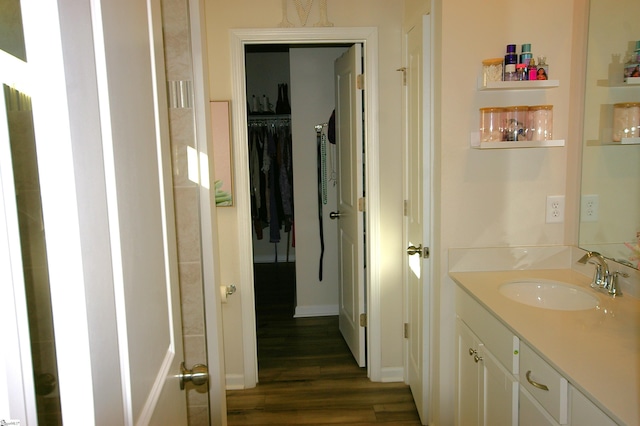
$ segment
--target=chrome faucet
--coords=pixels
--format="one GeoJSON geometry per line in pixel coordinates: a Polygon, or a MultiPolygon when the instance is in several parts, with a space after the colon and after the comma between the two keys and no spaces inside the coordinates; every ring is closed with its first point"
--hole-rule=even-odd
{"type": "Polygon", "coordinates": [[[591,287],[596,288],[606,289],[611,296],[620,296],[623,294],[618,287],[618,276],[623,276],[627,278],[628,274],[618,271],[611,273],[607,262],[604,256],[597,252],[593,251],[587,251],[585,255],[577,261],[578,263],[585,264],[590,263],[595,264],[596,267],[591,287]]]}

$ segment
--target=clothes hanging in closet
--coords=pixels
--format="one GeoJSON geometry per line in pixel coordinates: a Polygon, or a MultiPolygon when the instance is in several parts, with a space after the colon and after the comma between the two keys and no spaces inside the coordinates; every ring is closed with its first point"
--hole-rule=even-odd
{"type": "Polygon", "coordinates": [[[294,218],[293,213],[293,188],[292,143],[289,119],[272,119],[261,117],[255,120],[250,119],[249,126],[249,162],[253,227],[258,240],[264,239],[264,231],[268,226],[269,242],[278,243],[281,239],[281,229],[288,233],[292,230],[294,218]]]}

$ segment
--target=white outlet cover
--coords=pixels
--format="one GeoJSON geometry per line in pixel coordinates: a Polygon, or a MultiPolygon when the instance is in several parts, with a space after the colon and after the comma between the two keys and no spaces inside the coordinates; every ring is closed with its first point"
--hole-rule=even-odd
{"type": "Polygon", "coordinates": [[[546,223],[564,223],[565,203],[565,195],[557,195],[555,196],[547,196],[546,205],[546,223]]]}
{"type": "Polygon", "coordinates": [[[599,195],[595,194],[584,194],[581,199],[581,208],[580,213],[582,222],[597,222],[599,213],[599,195]]]}

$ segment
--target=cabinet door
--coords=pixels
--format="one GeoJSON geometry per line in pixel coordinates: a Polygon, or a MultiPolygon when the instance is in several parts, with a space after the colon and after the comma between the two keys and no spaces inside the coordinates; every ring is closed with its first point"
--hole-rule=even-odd
{"type": "Polygon", "coordinates": [[[479,425],[480,415],[479,403],[480,387],[480,378],[478,364],[474,358],[479,347],[479,341],[462,321],[457,320],[456,324],[457,334],[457,366],[456,407],[456,416],[455,423],[460,426],[472,426],[479,425]]]}
{"type": "Polygon", "coordinates": [[[522,426],[560,426],[536,400],[524,388],[520,387],[519,419],[519,425],[522,426]]]}
{"type": "Polygon", "coordinates": [[[482,381],[482,388],[480,397],[483,423],[485,426],[504,425],[518,426],[518,382],[497,360],[486,347],[481,347],[480,354],[482,359],[479,363],[481,369],[482,381]]]}

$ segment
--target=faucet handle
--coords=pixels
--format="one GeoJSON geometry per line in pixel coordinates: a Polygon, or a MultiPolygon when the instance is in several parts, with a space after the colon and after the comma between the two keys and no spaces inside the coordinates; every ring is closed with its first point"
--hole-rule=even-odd
{"type": "Polygon", "coordinates": [[[591,284],[592,289],[593,288],[600,288],[606,286],[606,277],[603,276],[603,269],[601,264],[594,262],[590,261],[589,263],[591,263],[595,265],[593,280],[591,284]]]}
{"type": "Polygon", "coordinates": [[[608,292],[611,296],[615,297],[616,296],[622,296],[622,292],[621,291],[618,287],[618,277],[620,276],[627,277],[630,275],[626,273],[619,271],[615,271],[615,272],[611,274],[609,287],[608,288],[608,292]]]}

